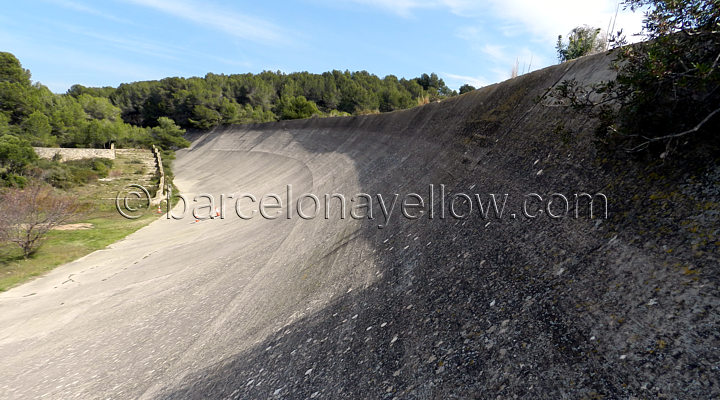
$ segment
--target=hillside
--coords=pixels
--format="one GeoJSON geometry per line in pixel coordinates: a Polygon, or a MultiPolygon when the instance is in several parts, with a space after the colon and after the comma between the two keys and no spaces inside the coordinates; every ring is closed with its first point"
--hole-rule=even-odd
{"type": "MultiPolygon", "coordinates": [[[[708,397],[718,397],[718,289],[720,205],[720,167],[716,147],[691,148],[675,159],[633,158],[595,142],[593,122],[564,108],[546,107],[539,101],[554,84],[573,77],[587,83],[611,77],[608,54],[572,61],[425,106],[379,115],[300,120],[227,127],[194,137],[191,148],[179,151],[174,169],[176,186],[191,199],[196,194],[285,193],[290,184],[294,194],[380,194],[391,200],[393,194],[419,193],[429,202],[429,185],[454,193],[509,195],[504,218],[441,218],[442,200],[436,193],[434,218],[402,219],[397,208],[387,221],[376,202],[374,219],[341,218],[337,206],[326,219],[267,219],[159,220],[103,251],[67,265],[31,283],[0,294],[0,354],[5,366],[0,373],[0,397],[34,397],[47,393],[54,397],[213,398],[479,398],[708,397]],[[522,216],[523,200],[529,195],[603,193],[608,197],[608,218],[568,217],[555,220],[542,213],[535,220],[522,216]],[[74,282],[62,286],[71,273],[74,282]]],[[[240,210],[250,213],[247,201],[240,210]]]]}

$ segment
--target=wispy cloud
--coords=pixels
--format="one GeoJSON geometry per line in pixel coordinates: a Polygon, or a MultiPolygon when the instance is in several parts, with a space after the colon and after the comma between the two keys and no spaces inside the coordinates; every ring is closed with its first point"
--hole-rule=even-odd
{"type": "Polygon", "coordinates": [[[100,17],[117,22],[124,23],[131,23],[131,21],[116,16],[78,2],[67,0],[44,0],[47,2],[53,4],[72,10],[96,16],[100,17]]]}
{"type": "Polygon", "coordinates": [[[0,47],[15,53],[22,60],[24,68],[29,68],[33,73],[33,79],[47,85],[54,93],[63,92],[68,89],[71,84],[78,83],[91,86],[115,85],[125,81],[156,79],[178,72],[165,69],[156,69],[146,63],[134,62],[125,59],[96,52],[89,52],[74,48],[58,45],[48,45],[47,41],[10,33],[0,29],[0,47]],[[46,60],[52,60],[52,68],[48,69],[46,60]],[[45,79],[48,75],[53,78],[45,79]]]}
{"type": "Polygon", "coordinates": [[[447,80],[451,80],[451,86],[460,86],[466,83],[478,88],[489,85],[489,81],[482,77],[476,77],[460,75],[448,73],[443,73],[443,75],[447,80]]]}
{"type": "Polygon", "coordinates": [[[486,44],[481,49],[483,53],[487,55],[495,62],[504,62],[508,60],[508,56],[504,50],[505,46],[486,44]]]}
{"type": "Polygon", "coordinates": [[[396,14],[403,17],[409,17],[411,14],[413,9],[420,8],[435,7],[434,1],[410,0],[345,0],[343,1],[374,7],[385,10],[385,11],[396,14]]]}
{"type": "Polygon", "coordinates": [[[59,64],[74,72],[86,70],[100,73],[103,76],[121,76],[123,80],[137,80],[158,79],[163,77],[164,71],[158,70],[144,63],[132,62],[117,57],[65,48],[58,47],[53,49],[49,49],[49,54],[55,53],[58,58],[64,57],[66,60],[59,64]]]}
{"type": "Polygon", "coordinates": [[[455,33],[456,37],[466,41],[472,51],[482,54],[491,72],[493,72],[495,81],[499,81],[504,80],[510,77],[512,68],[517,61],[520,70],[526,72],[535,68],[545,66],[547,61],[543,56],[526,46],[513,46],[511,41],[504,45],[494,44],[494,41],[498,39],[496,35],[490,35],[476,27],[461,27],[455,33]]]}
{"type": "Polygon", "coordinates": [[[154,9],[171,16],[189,21],[206,28],[218,30],[237,38],[262,43],[285,43],[290,41],[289,36],[283,29],[265,20],[241,14],[231,10],[217,8],[209,4],[184,0],[125,0],[126,2],[154,9]]]}
{"type": "MultiPolygon", "coordinates": [[[[553,40],[559,34],[564,34],[576,26],[585,24],[606,29],[609,21],[615,14],[619,0],[486,0],[482,1],[472,0],[335,0],[342,2],[360,4],[377,8],[405,17],[411,16],[415,9],[444,9],[459,16],[475,19],[493,19],[502,29],[507,36],[528,35],[530,39],[541,41],[553,40]]],[[[643,16],[641,12],[633,13],[620,7],[617,23],[618,29],[623,28],[627,34],[637,33],[640,29],[643,16]]]]}
{"type": "Polygon", "coordinates": [[[89,29],[83,28],[73,25],[49,21],[48,23],[59,29],[99,41],[103,43],[103,47],[111,46],[117,49],[134,53],[146,56],[145,60],[158,59],[158,58],[176,61],[187,59],[188,56],[205,59],[211,59],[230,66],[248,68],[252,65],[249,61],[217,56],[193,49],[189,49],[176,44],[155,42],[146,38],[142,38],[131,36],[121,36],[99,32],[89,29]]]}
{"type": "MultiPolygon", "coordinates": [[[[486,7],[489,12],[517,33],[522,34],[530,34],[529,39],[542,42],[555,39],[558,34],[565,34],[575,27],[581,25],[588,25],[606,29],[609,21],[613,18],[617,9],[618,0],[551,0],[539,1],[517,0],[487,0],[486,7]]],[[[643,14],[639,12],[634,13],[620,8],[617,26],[624,28],[626,32],[631,34],[639,31],[642,25],[643,14]]]]}
{"type": "Polygon", "coordinates": [[[123,37],[97,32],[72,25],[62,24],[55,24],[60,28],[66,31],[70,32],[100,41],[115,48],[155,58],[164,58],[174,60],[181,60],[188,52],[179,47],[167,44],[154,43],[145,39],[135,38],[128,36],[123,37]]]}
{"type": "Polygon", "coordinates": [[[458,15],[462,15],[473,9],[473,2],[468,0],[335,0],[335,2],[355,3],[381,9],[403,17],[410,17],[414,9],[434,9],[445,8],[458,15]]]}

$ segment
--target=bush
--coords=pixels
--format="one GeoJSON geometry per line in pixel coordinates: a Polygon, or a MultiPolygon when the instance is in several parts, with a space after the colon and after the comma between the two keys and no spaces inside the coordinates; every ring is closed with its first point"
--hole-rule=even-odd
{"type": "Polygon", "coordinates": [[[459,89],[459,94],[463,95],[462,94],[470,92],[475,90],[477,89],[473,86],[468,84],[463,84],[459,89]]]}
{"type": "Polygon", "coordinates": [[[67,168],[60,165],[47,168],[42,171],[41,178],[46,182],[54,187],[63,189],[67,189],[73,187],[74,185],[70,178],[70,174],[67,168]]]}
{"type": "Polygon", "coordinates": [[[94,161],[92,169],[97,172],[99,177],[103,178],[107,177],[109,170],[108,166],[104,163],[98,160],[97,160],[95,161],[94,161]]]}
{"type": "Polygon", "coordinates": [[[46,182],[54,187],[64,189],[68,189],[78,185],[82,185],[98,179],[107,177],[113,165],[113,160],[99,158],[99,159],[74,160],[63,163],[49,160],[37,160],[35,175],[39,176],[46,182]]]}
{"type": "Polygon", "coordinates": [[[29,142],[16,136],[7,134],[0,137],[0,181],[7,181],[12,176],[16,176],[22,174],[26,167],[38,158],[29,142]]]}
{"type": "Polygon", "coordinates": [[[281,98],[276,107],[276,112],[280,117],[282,119],[302,119],[321,114],[315,103],[307,100],[304,96],[300,96],[294,97],[285,95],[281,98]]]}
{"type": "Polygon", "coordinates": [[[112,160],[100,158],[102,159],[91,159],[77,160],[66,162],[65,164],[69,170],[73,182],[77,184],[84,184],[98,179],[107,177],[109,170],[113,164],[112,160]]]}
{"type": "Polygon", "coordinates": [[[4,186],[16,188],[23,188],[27,185],[28,179],[23,176],[18,175],[14,174],[7,174],[4,179],[4,186]]]}
{"type": "Polygon", "coordinates": [[[606,37],[601,34],[601,29],[587,26],[581,26],[573,29],[568,36],[568,42],[564,44],[562,35],[558,36],[556,47],[559,61],[563,62],[578,58],[582,56],[598,53],[604,51],[606,47],[606,37]]]}

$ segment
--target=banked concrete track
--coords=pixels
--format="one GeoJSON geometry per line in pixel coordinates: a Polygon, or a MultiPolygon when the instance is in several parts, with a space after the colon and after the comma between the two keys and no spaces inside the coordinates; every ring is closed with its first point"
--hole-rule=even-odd
{"type": "MultiPolygon", "coordinates": [[[[340,207],[333,207],[329,219],[303,220],[295,213],[272,220],[238,218],[228,205],[226,218],[195,222],[191,216],[179,221],[162,219],[118,243],[0,295],[0,398],[478,398],[641,397],[704,397],[718,393],[717,258],[713,254],[689,258],[701,275],[680,274],[673,265],[689,260],[679,248],[673,255],[658,242],[632,239],[637,231],[619,229],[609,220],[525,218],[520,215],[525,194],[609,192],[611,216],[628,212],[627,204],[611,196],[622,171],[603,165],[592,141],[592,128],[583,118],[536,102],[552,85],[572,77],[589,82],[609,77],[607,56],[600,55],[553,67],[443,102],[383,115],[297,121],[225,128],[196,137],[191,148],[177,153],[176,184],[188,198],[198,194],[279,194],[285,202],[286,186],[291,184],[295,198],[304,193],[325,194],[381,194],[390,203],[393,194],[419,193],[426,203],[426,213],[418,220],[402,218],[398,204],[387,223],[376,201],[373,220],[340,219],[340,207]],[[467,221],[440,215],[439,185],[449,194],[509,194],[504,218],[481,219],[476,211],[467,221]],[[434,219],[428,218],[429,184],[436,186],[434,219]],[[558,131],[564,129],[582,131],[570,144],[558,131]]],[[[620,216],[620,226],[632,226],[632,216],[620,216]]],[[[251,212],[248,200],[240,211],[251,212]]]]}

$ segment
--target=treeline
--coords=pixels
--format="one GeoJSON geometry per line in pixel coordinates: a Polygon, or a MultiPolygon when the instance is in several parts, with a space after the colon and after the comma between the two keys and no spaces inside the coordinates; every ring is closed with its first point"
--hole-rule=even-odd
{"type": "Polygon", "coordinates": [[[381,78],[367,72],[334,71],[318,74],[304,72],[288,74],[267,71],[259,74],[218,75],[208,74],[202,78],[172,78],[123,84],[118,87],[90,88],[75,84],[66,94],[56,95],[39,83],[32,83],[30,74],[11,53],[0,52],[0,135],[13,134],[37,146],[84,147],[103,147],[114,141],[119,147],[144,147],[155,144],[166,149],[183,147],[188,144],[182,137],[184,128],[207,130],[222,124],[261,122],[322,116],[353,115],[401,110],[456,95],[436,74],[426,74],[414,79],[399,79],[392,75],[381,78]]]}
{"type": "Polygon", "coordinates": [[[83,147],[98,148],[107,147],[114,141],[118,147],[148,147],[155,145],[166,151],[189,146],[189,142],[183,138],[185,130],[166,117],[159,117],[151,127],[142,127],[127,123],[121,117],[122,111],[106,97],[83,94],[75,96],[54,94],[46,87],[38,83],[32,84],[29,70],[24,70],[16,57],[9,53],[0,52],[0,186],[25,186],[28,176],[38,177],[57,187],[63,187],[88,181],[92,177],[102,176],[107,173],[107,165],[93,161],[86,165],[81,163],[61,163],[56,160],[39,160],[31,146],[52,147],[83,147]]]}
{"type": "Polygon", "coordinates": [[[408,80],[389,75],[382,79],[365,71],[353,72],[338,70],[321,74],[304,72],[288,74],[268,71],[256,74],[219,75],[210,73],[203,78],[168,78],[157,81],[147,81],[123,84],[118,87],[88,88],[77,84],[68,91],[69,96],[78,99],[86,97],[109,100],[109,105],[119,108],[123,121],[140,126],[156,126],[159,117],[168,117],[182,127],[206,130],[221,124],[261,122],[322,116],[330,116],[386,112],[405,109],[435,100],[457,95],[435,73],[408,80]]]}
{"type": "MultiPolygon", "coordinates": [[[[166,118],[156,120],[151,128],[141,127],[125,122],[121,116],[122,111],[106,97],[89,94],[71,95],[55,95],[46,87],[38,83],[32,84],[30,71],[24,69],[14,55],[0,51],[0,136],[9,135],[19,138],[23,141],[35,146],[88,147],[106,147],[113,140],[119,147],[148,147],[152,144],[168,149],[184,147],[190,144],[183,137],[184,131],[171,120],[166,118]]],[[[6,138],[6,144],[11,139],[6,138]]]]}
{"type": "Polygon", "coordinates": [[[41,166],[30,146],[103,148],[113,143],[118,147],[148,147],[154,145],[168,151],[188,146],[189,142],[183,137],[187,128],[206,130],[222,124],[265,122],[287,119],[365,114],[401,110],[456,95],[436,74],[426,74],[414,79],[400,79],[391,75],[381,78],[366,72],[333,71],[321,74],[269,72],[254,74],[223,75],[209,74],[202,78],[172,78],[123,84],[118,87],[90,88],[75,84],[66,94],[54,94],[40,83],[32,83],[30,71],[23,68],[19,60],[12,53],[0,52],[0,183],[22,183],[29,168],[49,169],[47,165],[41,166]]]}

